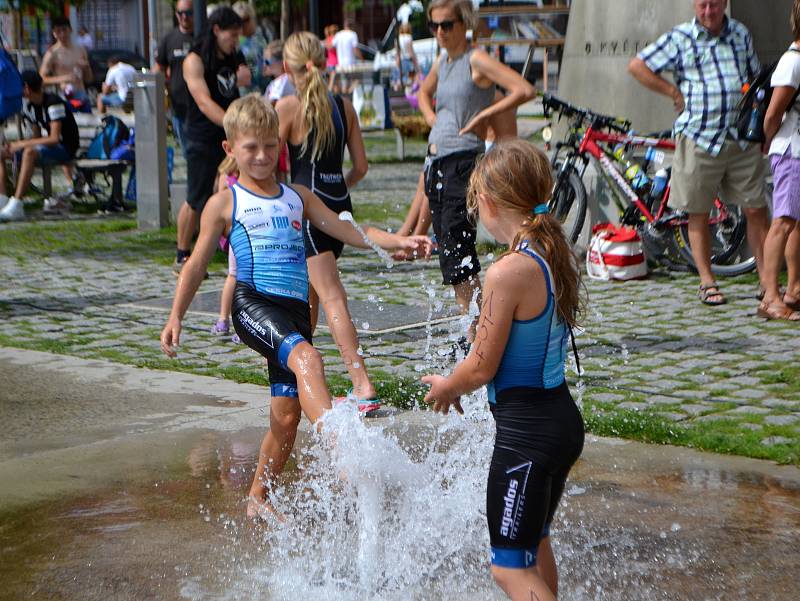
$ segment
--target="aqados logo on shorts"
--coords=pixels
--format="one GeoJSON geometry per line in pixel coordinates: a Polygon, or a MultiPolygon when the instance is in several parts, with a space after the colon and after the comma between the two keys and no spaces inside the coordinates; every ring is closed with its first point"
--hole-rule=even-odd
{"type": "Polygon", "coordinates": [[[297,220],[293,220],[291,223],[292,226],[295,230],[300,231],[302,226],[301,222],[297,220]]]}

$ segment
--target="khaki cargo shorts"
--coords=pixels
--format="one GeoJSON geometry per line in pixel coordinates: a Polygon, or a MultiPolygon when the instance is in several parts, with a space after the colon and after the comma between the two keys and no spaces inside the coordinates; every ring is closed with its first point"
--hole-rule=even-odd
{"type": "Polygon", "coordinates": [[[713,207],[714,201],[718,197],[726,203],[754,209],[766,206],[765,188],[766,166],[759,144],[750,144],[743,150],[738,142],[726,139],[718,156],[713,156],[699,147],[690,138],[681,135],[677,137],[671,177],[671,191],[668,203],[671,208],[692,213],[709,213],[713,207]]]}

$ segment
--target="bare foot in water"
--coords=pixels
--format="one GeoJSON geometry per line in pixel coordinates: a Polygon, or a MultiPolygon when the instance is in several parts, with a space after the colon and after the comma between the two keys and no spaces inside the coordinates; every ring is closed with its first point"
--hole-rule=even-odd
{"type": "Polygon", "coordinates": [[[267,521],[276,520],[281,523],[285,523],[287,519],[283,514],[278,511],[267,501],[259,499],[253,496],[249,496],[246,513],[248,519],[267,521]]]}

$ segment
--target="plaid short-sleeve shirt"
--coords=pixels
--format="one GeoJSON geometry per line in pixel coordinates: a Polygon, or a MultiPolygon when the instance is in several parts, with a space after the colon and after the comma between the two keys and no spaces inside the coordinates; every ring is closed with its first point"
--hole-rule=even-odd
{"type": "Polygon", "coordinates": [[[736,107],[742,96],[742,86],[758,73],[760,65],[754,50],[751,35],[742,23],[728,17],[719,36],[713,36],[694,19],[673,28],[643,50],[638,55],[653,72],[671,71],[685,100],[685,109],[679,116],[674,125],[674,135],[682,134],[690,138],[700,147],[714,156],[718,155],[727,135],[737,138],[735,127],[736,107]]]}

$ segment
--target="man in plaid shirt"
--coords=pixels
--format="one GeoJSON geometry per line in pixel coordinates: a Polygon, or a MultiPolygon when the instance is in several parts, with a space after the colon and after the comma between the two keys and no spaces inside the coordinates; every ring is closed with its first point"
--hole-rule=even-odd
{"type": "Polygon", "coordinates": [[[769,225],[764,190],[766,171],[759,145],[739,140],[735,127],[736,107],[742,96],[742,86],[758,73],[760,66],[753,47],[751,35],[743,24],[725,16],[726,0],[694,0],[695,18],[670,30],[632,59],[628,71],[645,87],[671,98],[679,115],[674,125],[676,148],[672,170],[670,207],[688,212],[689,241],[700,278],[699,298],[706,304],[715,305],[726,303],[711,271],[711,237],[708,225],[709,213],[718,194],[726,202],[741,206],[747,219],[747,237],[760,271],[764,240],[769,225]],[[665,71],[672,72],[675,84],[659,75],[665,71]]]}

